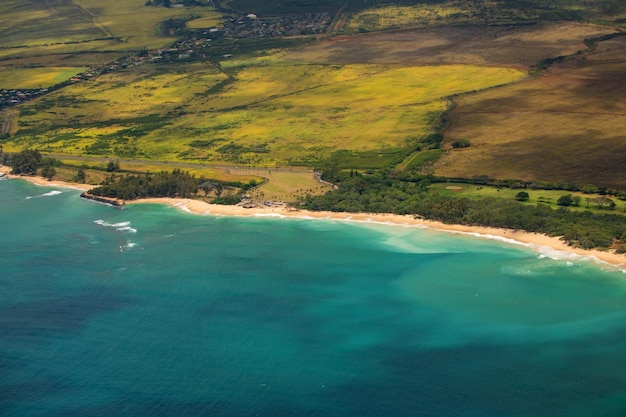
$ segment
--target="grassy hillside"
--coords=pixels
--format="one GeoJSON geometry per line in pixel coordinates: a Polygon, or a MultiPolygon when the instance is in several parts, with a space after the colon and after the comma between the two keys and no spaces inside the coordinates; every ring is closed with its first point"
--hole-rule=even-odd
{"type": "Polygon", "coordinates": [[[376,31],[401,28],[467,24],[502,25],[513,24],[530,24],[549,21],[589,21],[624,25],[626,21],[626,4],[618,0],[481,0],[476,1],[454,0],[445,0],[433,2],[379,2],[378,6],[354,12],[347,19],[343,29],[348,33],[376,31]]]}
{"type": "Polygon", "coordinates": [[[586,48],[585,39],[612,33],[614,29],[601,26],[567,22],[560,22],[523,26],[507,26],[503,27],[483,26],[467,26],[439,27],[338,37],[308,45],[289,54],[286,58],[308,62],[397,64],[410,65],[434,65],[462,63],[487,66],[511,66],[529,68],[547,58],[572,54],[586,48]]]}
{"type": "Polygon", "coordinates": [[[81,67],[50,67],[46,68],[31,68],[9,69],[0,69],[0,89],[28,89],[45,88],[67,80],[77,74],[82,72],[87,68],[81,67]]]}
{"type": "Polygon", "coordinates": [[[200,7],[176,9],[145,6],[145,0],[108,1],[94,0],[49,0],[45,1],[27,0],[5,0],[0,3],[0,60],[13,59],[35,56],[51,56],[52,61],[59,54],[70,54],[90,52],[94,53],[116,51],[136,51],[143,47],[156,48],[169,46],[176,38],[161,34],[161,23],[168,19],[176,18],[189,19],[193,16],[218,18],[218,14],[210,7],[200,7]]]}
{"type": "Polygon", "coordinates": [[[339,149],[359,151],[401,148],[409,138],[422,135],[446,107],[443,96],[505,84],[526,76],[523,72],[511,69],[468,66],[409,67],[366,65],[307,65],[268,59],[263,66],[229,67],[226,74],[211,65],[193,65],[169,67],[146,65],[110,74],[57,91],[20,107],[19,129],[11,140],[4,143],[5,150],[28,146],[48,152],[168,160],[190,160],[264,165],[277,164],[313,164],[339,149]]]}
{"type": "MultiPolygon", "coordinates": [[[[582,182],[626,189],[623,153],[624,76],[626,57],[623,37],[598,42],[595,51],[587,50],[590,40],[616,31],[626,23],[626,4],[617,0],[449,0],[418,2],[410,0],[303,0],[277,1],[230,0],[217,2],[219,9],[263,15],[327,12],[334,15],[332,30],[343,32],[334,38],[321,35],[319,41],[294,51],[304,38],[213,39],[203,53],[206,62],[135,65],[63,88],[0,114],[6,125],[0,143],[5,151],[33,148],[60,154],[149,160],[259,166],[292,165],[315,166],[331,156],[342,158],[341,167],[385,169],[404,161],[399,167],[407,171],[434,164],[434,173],[451,176],[508,178],[582,182]],[[449,116],[442,149],[430,149],[408,156],[417,139],[429,132],[449,103],[446,97],[455,95],[458,106],[449,116]],[[556,62],[545,76],[501,88],[492,88],[525,79],[527,70],[538,76],[548,67],[540,64],[556,62]],[[470,148],[450,150],[452,142],[469,140],[470,148]]],[[[39,88],[68,78],[83,67],[102,64],[138,50],[168,47],[177,39],[161,25],[168,19],[188,20],[190,29],[218,25],[221,14],[208,7],[179,8],[149,7],[144,0],[111,1],[95,0],[5,0],[0,7],[0,88],[39,88]]],[[[181,52],[193,47],[199,39],[190,39],[181,52]]]]}
{"type": "Polygon", "coordinates": [[[589,55],[572,57],[557,65],[546,76],[508,87],[460,97],[458,108],[449,115],[450,125],[444,137],[448,143],[459,138],[468,139],[473,145],[467,149],[449,152],[435,171],[440,175],[461,176],[485,175],[495,178],[516,178],[532,180],[560,180],[626,189],[626,137],[624,133],[624,116],[626,108],[623,98],[626,94],[623,75],[626,71],[626,36],[599,43],[597,50],[589,55]]]}

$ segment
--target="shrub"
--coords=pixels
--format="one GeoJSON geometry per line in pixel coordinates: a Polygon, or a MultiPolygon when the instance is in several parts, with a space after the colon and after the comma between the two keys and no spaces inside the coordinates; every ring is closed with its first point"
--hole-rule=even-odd
{"type": "Polygon", "coordinates": [[[459,139],[457,140],[456,140],[451,144],[453,148],[466,148],[470,146],[471,144],[469,140],[465,139],[459,139]]]}
{"type": "Polygon", "coordinates": [[[516,193],[515,199],[518,201],[528,201],[529,199],[529,195],[527,192],[523,191],[516,193]]]}

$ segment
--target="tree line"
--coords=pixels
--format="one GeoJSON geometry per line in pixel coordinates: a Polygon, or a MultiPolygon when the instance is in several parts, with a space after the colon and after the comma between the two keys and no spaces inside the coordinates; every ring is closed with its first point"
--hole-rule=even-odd
{"type": "Polygon", "coordinates": [[[446,223],[516,229],[545,234],[551,236],[559,236],[570,245],[587,249],[616,247],[619,251],[624,251],[621,243],[626,241],[626,216],[614,214],[585,211],[571,211],[564,205],[555,210],[545,204],[528,205],[514,199],[509,200],[501,198],[470,199],[465,197],[454,197],[442,195],[429,189],[432,180],[426,176],[415,176],[407,178],[398,178],[386,172],[372,175],[355,175],[340,182],[337,189],[320,196],[307,196],[302,206],[311,210],[410,214],[446,223]]]}
{"type": "Polygon", "coordinates": [[[258,185],[254,179],[247,183],[210,180],[202,177],[198,178],[186,171],[175,169],[171,172],[162,171],[157,173],[146,173],[142,175],[130,174],[121,175],[111,174],[104,180],[100,186],[90,190],[90,194],[99,196],[130,200],[153,197],[165,197],[194,198],[198,197],[199,192],[203,192],[203,197],[214,196],[212,203],[225,204],[237,204],[241,198],[236,194],[230,193],[223,195],[224,191],[241,190],[246,190],[258,185]]]}

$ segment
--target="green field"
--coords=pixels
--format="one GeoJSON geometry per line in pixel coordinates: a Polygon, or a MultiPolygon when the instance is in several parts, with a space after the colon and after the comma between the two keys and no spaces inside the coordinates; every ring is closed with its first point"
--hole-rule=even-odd
{"type": "MultiPolygon", "coordinates": [[[[139,65],[79,82],[12,109],[0,144],[6,152],[30,148],[58,154],[146,161],[261,167],[289,165],[315,167],[329,158],[341,158],[340,168],[368,170],[396,168],[464,178],[487,176],[492,178],[584,183],[626,189],[623,128],[626,58],[626,36],[602,41],[592,51],[590,40],[614,32],[626,22],[626,4],[616,0],[498,0],[471,2],[452,0],[416,2],[409,0],[371,0],[277,1],[232,0],[217,2],[223,9],[270,15],[341,11],[332,25],[344,35],[312,42],[312,38],[218,40],[206,51],[205,62],[139,65]],[[426,147],[413,154],[411,146],[435,127],[442,127],[440,117],[446,110],[452,95],[458,106],[447,114],[442,147],[426,147]],[[572,55],[566,59],[558,58],[547,74],[541,60],[572,55]],[[451,149],[455,140],[468,140],[470,148],[451,149]],[[348,33],[378,31],[348,37],[348,33]],[[528,72],[544,76],[529,79],[528,72]]],[[[167,48],[176,40],[175,33],[164,30],[162,23],[169,19],[188,21],[188,28],[216,27],[224,16],[210,7],[172,8],[146,6],[145,0],[116,2],[97,0],[4,0],[0,6],[0,88],[40,88],[62,82],[90,65],[101,65],[138,50],[167,48]]],[[[313,185],[294,187],[275,176],[273,193],[294,196],[313,185]]]]}
{"type": "Polygon", "coordinates": [[[476,24],[501,25],[550,21],[587,21],[602,22],[623,25],[626,17],[626,4],[618,0],[540,0],[512,1],[500,0],[473,2],[462,0],[445,0],[415,4],[411,2],[382,2],[376,7],[372,7],[350,14],[343,28],[348,33],[377,31],[400,28],[476,24]]]}
{"type": "Polygon", "coordinates": [[[49,67],[45,68],[40,68],[4,69],[0,69],[0,89],[29,89],[46,88],[67,80],[77,74],[83,72],[87,68],[65,67],[49,67]]]}
{"type": "Polygon", "coordinates": [[[450,183],[439,183],[431,185],[430,188],[437,191],[443,195],[462,197],[466,197],[472,199],[479,199],[493,197],[514,201],[518,193],[523,191],[529,193],[529,200],[524,204],[535,205],[539,203],[550,206],[554,209],[560,207],[557,203],[560,197],[567,195],[580,198],[580,206],[568,206],[570,210],[578,211],[591,210],[592,212],[605,213],[626,214],[626,202],[617,198],[609,196],[616,204],[612,211],[605,208],[599,209],[592,200],[601,196],[596,193],[586,193],[561,190],[523,189],[489,186],[473,185],[461,183],[450,183]]]}
{"type": "Polygon", "coordinates": [[[46,152],[177,161],[204,161],[237,164],[271,165],[302,164],[310,166],[339,149],[355,151],[386,150],[403,147],[408,138],[423,135],[446,107],[444,96],[470,90],[477,90],[515,81],[526,76],[521,70],[469,66],[407,67],[367,65],[307,65],[274,59],[257,66],[230,67],[226,74],[208,63],[168,67],[147,65],[110,74],[74,85],[23,105],[17,120],[19,129],[12,140],[4,143],[6,150],[32,146],[46,152]]]}
{"type": "Polygon", "coordinates": [[[219,14],[209,7],[179,8],[151,7],[145,6],[145,0],[133,0],[110,2],[98,0],[77,0],[73,1],[51,0],[45,2],[33,0],[4,0],[0,5],[0,59],[49,56],[52,61],[59,54],[112,51],[136,51],[143,47],[152,49],[169,46],[176,38],[161,33],[161,23],[168,19],[219,18],[219,14]]]}

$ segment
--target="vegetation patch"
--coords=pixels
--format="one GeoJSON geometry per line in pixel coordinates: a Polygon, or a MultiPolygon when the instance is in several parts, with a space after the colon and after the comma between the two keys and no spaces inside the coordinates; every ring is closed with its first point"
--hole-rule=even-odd
{"type": "Polygon", "coordinates": [[[44,68],[28,68],[14,69],[10,70],[6,69],[0,70],[0,89],[29,89],[46,88],[67,80],[79,73],[83,72],[87,68],[67,67],[48,67],[44,68]]]}
{"type": "Polygon", "coordinates": [[[311,166],[330,155],[332,151],[342,149],[350,151],[347,161],[356,168],[380,168],[402,160],[406,155],[399,153],[408,138],[422,135],[446,108],[444,96],[514,81],[525,76],[524,72],[511,69],[468,66],[410,67],[367,65],[307,65],[274,59],[255,66],[228,67],[225,74],[208,63],[176,66],[149,65],[109,74],[57,91],[20,107],[19,130],[12,140],[23,146],[42,147],[62,153],[175,160],[196,160],[261,165],[302,163],[311,166]]]}
{"type": "Polygon", "coordinates": [[[526,180],[563,181],[622,189],[626,189],[626,155],[623,151],[626,145],[622,132],[626,107],[623,98],[626,94],[622,75],[626,70],[626,36],[597,44],[596,50],[585,55],[574,55],[553,66],[546,76],[522,83],[456,98],[459,104],[448,116],[450,124],[445,133],[445,143],[452,143],[461,138],[469,139],[471,146],[459,152],[449,152],[435,170],[438,175],[469,178],[479,174],[495,178],[517,178],[526,180]]]}

